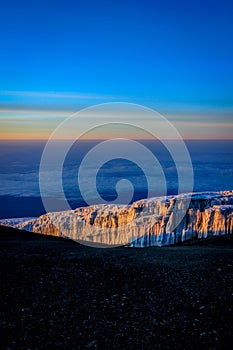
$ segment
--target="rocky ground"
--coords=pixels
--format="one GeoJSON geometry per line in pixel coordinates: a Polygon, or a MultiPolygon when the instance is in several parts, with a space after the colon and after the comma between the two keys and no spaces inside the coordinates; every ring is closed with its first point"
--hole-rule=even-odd
{"type": "Polygon", "coordinates": [[[128,248],[100,249],[87,247],[68,240],[22,232],[1,226],[0,230],[1,278],[1,300],[0,305],[1,349],[143,349],[231,349],[233,340],[233,244],[224,238],[196,245],[175,246],[159,248],[128,248]]]}

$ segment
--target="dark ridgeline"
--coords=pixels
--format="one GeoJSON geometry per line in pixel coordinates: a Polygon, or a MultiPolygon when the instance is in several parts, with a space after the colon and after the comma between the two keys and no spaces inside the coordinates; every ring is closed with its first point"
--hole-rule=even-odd
{"type": "Polygon", "coordinates": [[[127,248],[103,249],[92,248],[67,240],[24,232],[5,227],[0,227],[1,297],[1,349],[152,349],[157,348],[202,349],[230,349],[233,339],[233,319],[232,315],[233,295],[233,249],[232,242],[223,237],[203,242],[190,246],[136,249],[127,248]]]}

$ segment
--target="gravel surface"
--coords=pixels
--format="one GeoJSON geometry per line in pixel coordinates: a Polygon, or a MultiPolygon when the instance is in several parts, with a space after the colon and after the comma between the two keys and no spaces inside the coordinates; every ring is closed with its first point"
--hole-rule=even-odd
{"type": "Polygon", "coordinates": [[[140,249],[130,248],[98,249],[89,247],[67,240],[21,232],[5,227],[0,227],[0,241],[1,267],[0,271],[1,295],[0,311],[1,333],[1,349],[150,349],[232,349],[233,339],[233,243],[223,239],[198,245],[140,249]]]}

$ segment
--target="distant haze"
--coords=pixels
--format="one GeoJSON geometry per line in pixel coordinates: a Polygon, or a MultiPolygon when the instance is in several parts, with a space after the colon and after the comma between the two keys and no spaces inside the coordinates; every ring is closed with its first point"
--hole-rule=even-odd
{"type": "MultiPolygon", "coordinates": [[[[0,160],[1,165],[0,180],[1,184],[0,191],[0,217],[37,216],[43,212],[43,208],[42,204],[39,200],[40,196],[39,181],[39,168],[41,155],[45,144],[42,140],[37,142],[29,141],[0,141],[0,149],[1,147],[0,160]]],[[[187,141],[186,144],[190,154],[193,166],[194,174],[194,191],[212,191],[231,190],[233,181],[233,141],[222,141],[187,141]]],[[[134,195],[133,200],[147,197],[147,182],[142,169],[133,163],[122,159],[115,159],[102,165],[99,171],[96,181],[99,194],[106,200],[113,200],[116,195],[116,185],[118,181],[125,178],[133,184],[134,190],[134,195]]],[[[74,207],[86,205],[80,193],[77,180],[79,165],[85,154],[97,144],[97,141],[80,141],[78,144],[73,146],[66,158],[63,168],[63,186],[66,197],[74,207]]],[[[168,194],[176,194],[178,182],[177,171],[173,160],[166,149],[157,141],[141,141],[156,157],[159,161],[163,169],[166,179],[168,194]]],[[[50,172],[48,169],[48,196],[59,200],[59,193],[56,192],[56,182],[53,176],[53,168],[50,172]]],[[[93,172],[91,166],[85,176],[91,196],[93,183],[90,182],[90,174],[93,172]]]]}

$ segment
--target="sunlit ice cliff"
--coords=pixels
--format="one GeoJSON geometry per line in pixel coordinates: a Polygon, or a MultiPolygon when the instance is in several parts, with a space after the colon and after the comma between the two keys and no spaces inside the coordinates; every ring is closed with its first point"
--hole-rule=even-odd
{"type": "Polygon", "coordinates": [[[127,206],[121,205],[95,205],[87,207],[78,208],[74,210],[59,212],[53,212],[43,215],[38,218],[14,224],[14,227],[42,234],[66,237],[75,240],[80,240],[90,244],[100,243],[108,246],[117,245],[127,245],[133,247],[160,246],[169,245],[184,241],[212,236],[225,235],[231,235],[233,232],[233,191],[224,191],[220,192],[205,192],[163,197],[156,197],[137,201],[132,204],[127,206]]]}

